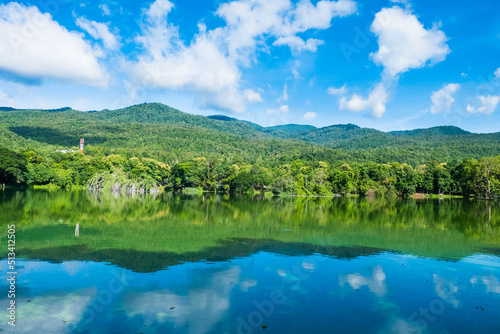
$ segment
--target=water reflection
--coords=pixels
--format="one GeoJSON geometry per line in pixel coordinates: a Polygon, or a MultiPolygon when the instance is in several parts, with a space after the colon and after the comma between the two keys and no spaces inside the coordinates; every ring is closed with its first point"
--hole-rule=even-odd
{"type": "Polygon", "coordinates": [[[452,307],[457,308],[461,307],[461,303],[458,297],[460,293],[455,283],[452,279],[440,277],[439,275],[435,274],[433,276],[433,280],[435,284],[435,289],[437,296],[443,300],[443,301],[452,305],[452,307]]]}
{"type": "Polygon", "coordinates": [[[496,293],[500,294],[500,283],[497,277],[492,276],[488,276],[478,277],[474,276],[470,281],[473,285],[480,283],[480,282],[486,286],[486,291],[489,293],[496,293]]]}
{"type": "MultiPolygon", "coordinates": [[[[44,262],[24,261],[19,271],[23,287],[17,297],[18,307],[18,321],[14,333],[38,333],[43,332],[74,333],[87,332],[98,333],[121,332],[166,333],[260,333],[264,324],[270,333],[324,333],[334,328],[336,333],[436,333],[440,332],[467,333],[478,332],[495,333],[500,321],[495,315],[500,313],[499,267],[481,266],[468,261],[446,262],[387,253],[349,260],[335,259],[319,255],[297,256],[285,256],[263,251],[244,258],[214,264],[203,262],[182,264],[151,274],[128,271],[106,264],[87,262],[68,262],[57,264],[44,262]],[[402,262],[412,270],[401,271],[402,262]]],[[[0,323],[0,329],[12,332],[5,323],[0,323]]],[[[498,261],[497,257],[488,257],[489,261],[498,261]]],[[[7,264],[2,260],[2,270],[7,264]]]]}
{"type": "Polygon", "coordinates": [[[369,291],[379,297],[385,296],[387,292],[385,281],[386,277],[384,272],[382,266],[379,265],[372,268],[369,276],[364,276],[359,273],[353,273],[345,275],[340,276],[339,286],[344,287],[347,283],[352,289],[357,290],[364,286],[368,287],[369,291]]]}
{"type": "Polygon", "coordinates": [[[152,272],[183,261],[198,261],[203,259],[222,260],[248,255],[261,250],[275,251],[286,255],[321,253],[340,258],[348,258],[379,253],[386,250],[454,261],[478,253],[500,255],[500,207],[492,202],[478,202],[466,200],[432,201],[398,200],[375,200],[332,198],[299,198],[283,197],[270,199],[211,195],[195,196],[177,196],[169,194],[145,194],[133,196],[115,196],[111,193],[87,192],[4,191],[0,195],[0,224],[15,224],[20,234],[21,256],[52,261],[83,260],[106,261],[140,272],[152,272]],[[72,233],[80,237],[69,240],[63,236],[72,233]],[[85,235],[80,234],[80,226],[85,226],[85,235]]]}
{"type": "Polygon", "coordinates": [[[174,286],[168,289],[140,292],[127,292],[124,296],[123,306],[129,318],[140,318],[145,327],[150,328],[163,327],[167,324],[174,328],[186,328],[185,333],[211,333],[214,325],[225,319],[230,308],[230,298],[232,290],[239,280],[240,272],[239,267],[232,267],[226,270],[217,269],[213,270],[195,271],[188,287],[174,286]]]}
{"type": "MultiPolygon", "coordinates": [[[[16,253],[25,260],[18,262],[17,324],[14,333],[58,333],[261,333],[265,324],[267,333],[496,333],[500,325],[500,251],[500,208],[492,202],[391,200],[279,198],[274,199],[215,196],[173,196],[168,194],[121,196],[103,193],[75,192],[5,192],[0,195],[0,224],[16,224],[16,253]]],[[[0,260],[1,288],[6,291],[7,259],[0,260]]],[[[6,322],[0,322],[0,330],[13,332],[6,322]]],[[[6,296],[0,296],[0,305],[7,305],[6,296]]]]}

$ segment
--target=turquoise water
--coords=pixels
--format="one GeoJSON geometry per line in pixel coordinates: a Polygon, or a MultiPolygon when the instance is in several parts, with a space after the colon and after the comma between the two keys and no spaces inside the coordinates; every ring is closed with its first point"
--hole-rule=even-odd
{"type": "Polygon", "coordinates": [[[4,332],[21,333],[498,333],[500,328],[500,255],[498,206],[495,202],[445,201],[370,201],[358,199],[261,199],[243,197],[197,196],[180,197],[167,195],[127,197],[90,194],[83,192],[28,192],[3,193],[0,206],[3,232],[2,244],[6,245],[7,225],[16,224],[16,327],[8,325],[9,284],[5,283],[9,268],[4,254],[0,267],[2,282],[0,300],[5,315],[0,327],[4,332]],[[74,232],[79,223],[78,237],[74,232]]]}

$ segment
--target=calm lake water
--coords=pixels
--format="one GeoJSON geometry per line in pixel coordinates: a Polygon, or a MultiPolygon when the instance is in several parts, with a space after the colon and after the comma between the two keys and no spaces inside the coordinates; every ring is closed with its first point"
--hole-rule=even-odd
{"type": "Polygon", "coordinates": [[[125,196],[88,192],[5,191],[0,193],[0,224],[2,245],[0,302],[2,311],[0,331],[16,333],[367,333],[500,333],[500,203],[491,201],[449,200],[383,200],[287,197],[272,198],[232,197],[215,195],[193,196],[175,196],[170,194],[125,196]],[[7,253],[7,225],[15,224],[16,238],[15,327],[8,325],[9,292],[7,253]]]}

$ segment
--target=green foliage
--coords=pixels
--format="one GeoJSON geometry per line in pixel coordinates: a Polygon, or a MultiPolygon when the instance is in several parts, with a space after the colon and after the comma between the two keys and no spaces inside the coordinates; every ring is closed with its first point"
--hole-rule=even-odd
{"type": "Polygon", "coordinates": [[[235,191],[236,192],[246,192],[253,186],[254,182],[254,177],[251,173],[246,171],[243,171],[239,173],[238,174],[234,179],[231,186],[231,190],[235,191]]]}
{"type": "Polygon", "coordinates": [[[62,188],[87,186],[99,188],[156,189],[164,185],[180,192],[189,187],[200,188],[207,191],[242,192],[252,191],[325,196],[335,194],[388,197],[409,196],[415,193],[460,194],[489,198],[499,197],[499,158],[488,158],[500,154],[500,134],[473,134],[454,127],[441,127],[386,133],[372,129],[361,128],[353,124],[328,126],[320,129],[306,125],[289,124],[265,128],[259,125],[225,116],[206,117],[187,114],[161,104],[152,103],[138,105],[122,109],[84,113],[66,108],[48,111],[36,110],[0,110],[0,144],[16,150],[0,149],[0,181],[9,185],[55,185],[62,188]],[[86,139],[85,155],[80,154],[76,146],[82,137],[86,139]],[[76,152],[55,152],[70,149],[76,152]]]}
{"type": "Polygon", "coordinates": [[[85,154],[92,156],[106,156],[116,154],[128,159],[132,157],[156,159],[172,166],[180,162],[203,156],[210,160],[223,158],[235,161],[239,159],[253,163],[260,156],[267,166],[276,166],[289,163],[299,159],[307,165],[320,161],[333,165],[340,161],[348,162],[405,163],[415,166],[425,164],[432,160],[448,163],[461,161],[465,158],[480,158],[500,155],[500,133],[488,134],[472,134],[455,127],[443,127],[386,133],[373,129],[361,128],[352,124],[330,126],[318,129],[312,126],[291,124],[271,127],[266,127],[224,116],[207,117],[187,114],[158,103],[137,105],[117,110],[107,110],[85,113],[65,108],[56,111],[28,110],[0,111],[0,145],[21,152],[26,152],[28,160],[51,156],[59,149],[78,149],[79,139],[83,137],[86,143],[85,154]]]}
{"type": "Polygon", "coordinates": [[[0,184],[13,185],[22,185],[27,183],[28,179],[29,171],[28,171],[26,158],[22,155],[12,151],[6,148],[0,147],[0,184]]]}

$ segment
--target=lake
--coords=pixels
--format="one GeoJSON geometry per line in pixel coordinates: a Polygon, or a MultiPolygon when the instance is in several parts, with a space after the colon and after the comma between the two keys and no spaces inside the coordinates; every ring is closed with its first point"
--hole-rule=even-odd
{"type": "Polygon", "coordinates": [[[9,333],[345,333],[500,333],[500,206],[498,202],[463,199],[441,200],[279,197],[272,198],[218,195],[183,196],[168,194],[123,195],[84,191],[6,190],[0,193],[0,207],[2,246],[0,301],[3,311],[0,329],[9,333]],[[9,224],[15,226],[15,298],[7,297],[11,286],[7,253],[9,224]],[[15,299],[15,327],[9,325],[9,303],[15,299]]]}

